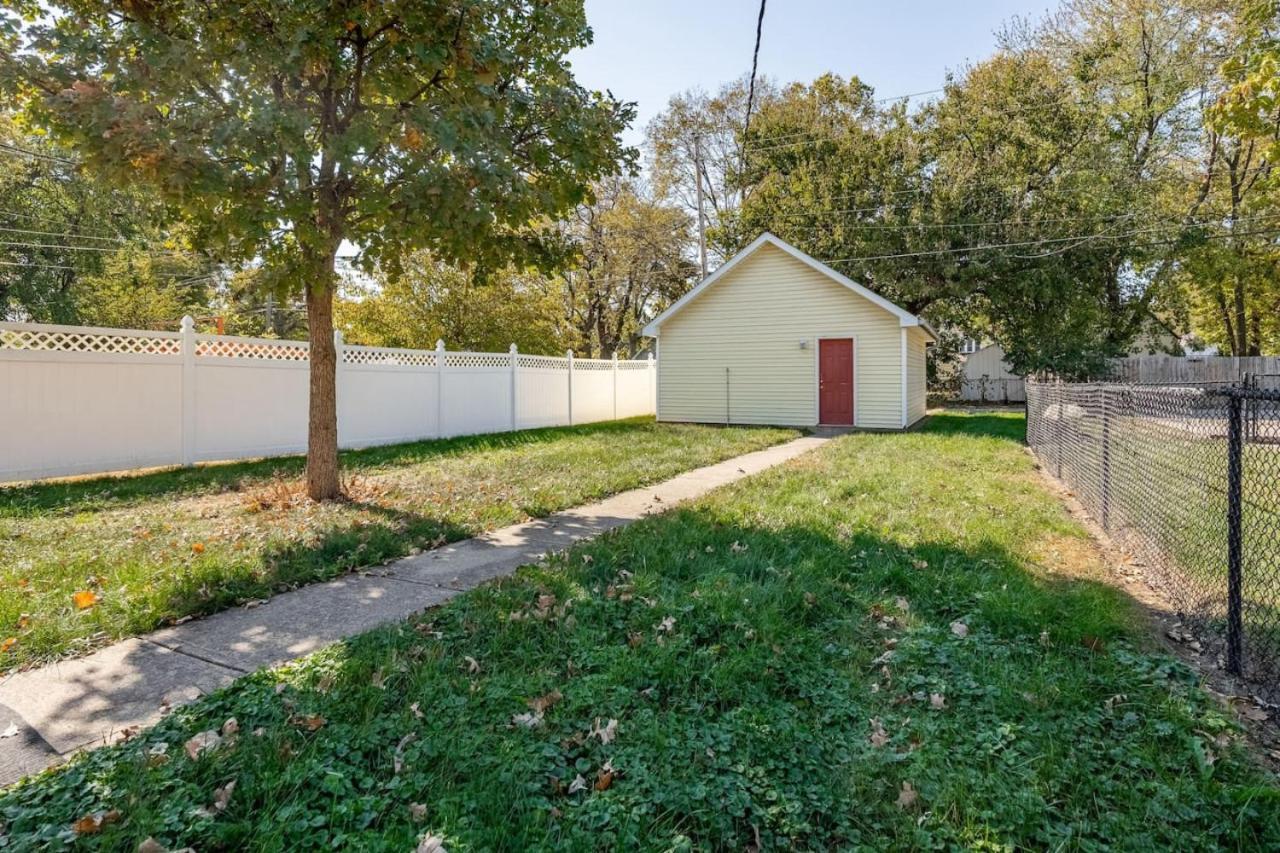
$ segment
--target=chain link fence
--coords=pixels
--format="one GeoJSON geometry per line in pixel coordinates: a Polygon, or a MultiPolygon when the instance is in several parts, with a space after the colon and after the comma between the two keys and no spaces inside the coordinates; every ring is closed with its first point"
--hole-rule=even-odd
{"type": "Polygon", "coordinates": [[[1163,589],[1186,622],[1198,628],[1199,640],[1227,671],[1254,680],[1267,697],[1280,700],[1280,376],[1248,376],[1242,381],[1168,385],[1027,381],[1027,443],[1044,468],[1067,486],[1115,541],[1149,567],[1152,582],[1163,589]]]}

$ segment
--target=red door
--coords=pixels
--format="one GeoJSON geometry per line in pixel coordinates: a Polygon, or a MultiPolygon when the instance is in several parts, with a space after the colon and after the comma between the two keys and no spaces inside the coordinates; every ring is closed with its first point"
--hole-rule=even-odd
{"type": "Polygon", "coordinates": [[[819,343],[819,423],[834,425],[852,425],[854,421],[853,339],[821,339],[819,343]]]}

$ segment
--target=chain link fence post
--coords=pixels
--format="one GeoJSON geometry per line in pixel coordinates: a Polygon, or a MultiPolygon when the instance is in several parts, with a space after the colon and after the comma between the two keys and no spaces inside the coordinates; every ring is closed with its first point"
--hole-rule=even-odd
{"type": "Polygon", "coordinates": [[[1228,398],[1227,485],[1227,508],[1228,580],[1226,669],[1233,675],[1242,675],[1242,608],[1243,604],[1242,585],[1242,498],[1243,400],[1239,394],[1229,394],[1228,398]]]}

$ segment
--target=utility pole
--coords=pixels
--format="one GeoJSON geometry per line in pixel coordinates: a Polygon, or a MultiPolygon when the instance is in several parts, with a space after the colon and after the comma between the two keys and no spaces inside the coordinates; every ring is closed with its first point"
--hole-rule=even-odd
{"type": "Polygon", "coordinates": [[[704,213],[704,197],[702,181],[703,169],[702,165],[701,142],[702,138],[700,133],[694,135],[694,151],[696,194],[698,215],[699,250],[701,273],[702,278],[706,278],[708,270],[706,240],[706,221],[704,213]]]}

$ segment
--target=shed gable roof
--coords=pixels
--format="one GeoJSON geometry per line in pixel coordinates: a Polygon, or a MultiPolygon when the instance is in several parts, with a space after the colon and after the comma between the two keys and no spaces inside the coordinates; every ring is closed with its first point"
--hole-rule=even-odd
{"type": "Polygon", "coordinates": [[[711,286],[765,245],[772,245],[855,293],[873,304],[897,317],[903,327],[920,327],[936,341],[937,336],[933,329],[922,319],[819,261],[769,232],[764,232],[749,245],[736,254],[645,326],[643,331],[646,336],[658,337],[661,325],[684,308],[711,286]]]}

